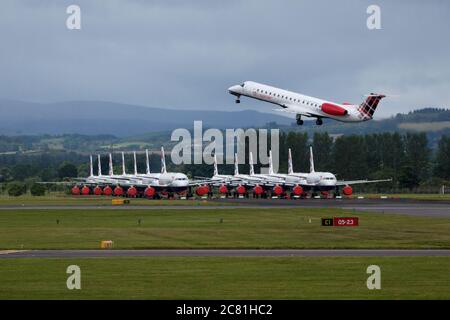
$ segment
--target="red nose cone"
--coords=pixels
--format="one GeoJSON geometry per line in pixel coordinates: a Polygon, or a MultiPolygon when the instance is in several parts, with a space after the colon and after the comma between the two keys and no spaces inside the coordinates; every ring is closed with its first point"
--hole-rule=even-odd
{"type": "Polygon", "coordinates": [[[72,195],[79,195],[80,193],[80,188],[77,186],[75,186],[71,189],[72,195]]]}
{"type": "Polygon", "coordinates": [[[239,185],[236,189],[237,193],[240,194],[244,194],[246,191],[245,187],[241,185],[239,185]]]}
{"type": "Polygon", "coordinates": [[[90,191],[89,187],[87,186],[83,186],[83,188],[81,190],[82,195],[89,195],[90,191]]]}
{"type": "Polygon", "coordinates": [[[128,188],[127,193],[127,195],[131,197],[135,197],[137,194],[137,190],[136,188],[132,186],[133,187],[128,188]]]}
{"type": "Polygon", "coordinates": [[[119,196],[123,195],[123,191],[122,187],[118,186],[114,188],[114,194],[115,196],[119,196]]]}
{"type": "Polygon", "coordinates": [[[149,186],[149,187],[146,188],[144,192],[145,196],[148,197],[153,197],[155,194],[155,190],[154,188],[149,186]]]}
{"type": "Polygon", "coordinates": [[[347,114],[348,112],[347,110],[337,105],[336,105],[329,103],[324,103],[323,105],[322,103],[321,110],[324,112],[331,115],[338,116],[343,116],[347,114]]]}
{"type": "Polygon", "coordinates": [[[293,188],[293,192],[295,196],[296,195],[298,196],[302,194],[303,192],[303,188],[301,186],[297,185],[293,188]]]}
{"type": "Polygon", "coordinates": [[[280,196],[283,192],[283,188],[281,186],[277,185],[273,188],[273,190],[274,194],[278,196],[279,194],[280,196]]]}
{"type": "Polygon", "coordinates": [[[111,187],[110,186],[106,186],[103,190],[103,194],[108,196],[112,195],[113,191],[111,187]]]}
{"type": "Polygon", "coordinates": [[[199,186],[196,190],[196,194],[199,196],[203,196],[207,194],[209,191],[209,190],[208,186],[199,186]]]}
{"type": "Polygon", "coordinates": [[[352,191],[352,187],[347,185],[347,186],[344,187],[343,190],[342,189],[344,195],[348,196],[352,195],[353,189],[352,191]]]}
{"type": "Polygon", "coordinates": [[[102,195],[102,193],[103,193],[101,188],[100,186],[96,186],[94,189],[94,195],[102,195]]]}
{"type": "Polygon", "coordinates": [[[226,185],[221,185],[219,188],[219,193],[225,194],[228,193],[228,187],[227,189],[226,185]]]}
{"type": "Polygon", "coordinates": [[[263,188],[261,186],[257,185],[256,185],[253,190],[254,193],[259,195],[263,193],[263,188]]]}

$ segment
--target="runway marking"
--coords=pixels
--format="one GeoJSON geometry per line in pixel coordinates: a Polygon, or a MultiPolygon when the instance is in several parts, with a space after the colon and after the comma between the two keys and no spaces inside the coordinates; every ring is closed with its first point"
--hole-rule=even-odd
{"type": "Polygon", "coordinates": [[[450,257],[450,249],[366,249],[272,249],[170,249],[129,250],[118,250],[40,250],[20,251],[6,255],[0,255],[0,259],[3,258],[97,258],[120,257],[334,257],[392,257],[410,257],[435,256],[450,257]]]}

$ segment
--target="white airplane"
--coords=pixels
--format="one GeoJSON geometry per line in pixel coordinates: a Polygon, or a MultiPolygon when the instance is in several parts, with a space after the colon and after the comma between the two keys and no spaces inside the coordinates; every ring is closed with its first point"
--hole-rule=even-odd
{"type": "Polygon", "coordinates": [[[296,114],[296,119],[298,126],[303,124],[302,116],[317,118],[316,124],[319,125],[323,124],[322,118],[329,118],[344,122],[358,122],[371,120],[379,102],[386,95],[372,93],[367,96],[366,100],[359,105],[351,104],[346,102],[342,103],[336,103],[313,97],[250,81],[246,81],[241,84],[232,86],[228,89],[229,93],[237,97],[236,103],[240,103],[240,97],[245,96],[278,105],[282,107],[281,111],[296,114]]]}

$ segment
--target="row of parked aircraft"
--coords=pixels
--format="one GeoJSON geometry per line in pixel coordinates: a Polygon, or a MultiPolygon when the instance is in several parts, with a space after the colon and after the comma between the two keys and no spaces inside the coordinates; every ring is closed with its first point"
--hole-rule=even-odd
{"type": "Polygon", "coordinates": [[[235,153],[235,169],[233,175],[224,175],[219,173],[216,157],[214,157],[214,173],[212,177],[197,177],[193,180],[189,179],[184,173],[176,172],[168,172],[166,168],[164,149],[161,147],[161,173],[154,173],[150,171],[149,153],[146,149],[146,173],[138,173],[136,157],[136,152],[133,153],[134,159],[134,174],[126,173],[125,156],[122,151],[122,174],[114,174],[112,154],[109,154],[109,170],[108,175],[102,174],[101,158],[98,154],[98,174],[94,175],[93,157],[90,157],[90,175],[86,178],[77,179],[72,189],[72,195],[103,195],[153,198],[179,196],[189,197],[193,195],[193,189],[198,196],[213,195],[215,188],[218,193],[224,196],[247,196],[251,194],[255,197],[291,196],[304,197],[321,193],[327,196],[333,190],[335,196],[340,195],[341,188],[343,194],[348,196],[353,193],[351,185],[358,184],[392,181],[390,179],[380,180],[355,180],[349,181],[337,180],[335,175],[330,172],[315,171],[312,146],[310,149],[310,171],[305,173],[299,172],[294,172],[291,151],[288,152],[288,174],[275,173],[273,169],[271,150],[269,154],[269,169],[267,174],[257,174],[254,170],[252,153],[249,154],[249,174],[239,174],[238,157],[235,153]]]}

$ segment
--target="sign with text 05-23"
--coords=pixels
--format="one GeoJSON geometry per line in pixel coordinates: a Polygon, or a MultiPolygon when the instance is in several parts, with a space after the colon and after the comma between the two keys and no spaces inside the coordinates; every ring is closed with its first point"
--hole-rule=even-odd
{"type": "Polygon", "coordinates": [[[336,217],[332,218],[322,218],[322,226],[359,226],[359,218],[357,217],[336,217]]]}

